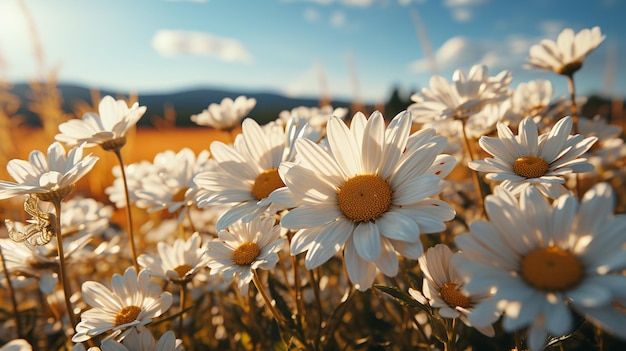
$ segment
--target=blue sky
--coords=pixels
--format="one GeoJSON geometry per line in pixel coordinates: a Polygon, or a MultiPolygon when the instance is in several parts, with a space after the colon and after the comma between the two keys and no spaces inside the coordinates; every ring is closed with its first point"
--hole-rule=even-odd
{"type": "Polygon", "coordinates": [[[467,70],[476,63],[486,63],[491,76],[506,68],[514,73],[513,86],[531,79],[550,79],[558,96],[566,92],[565,80],[548,72],[523,68],[530,46],[545,38],[554,40],[563,28],[570,27],[576,31],[599,25],[608,38],[588,59],[575,77],[580,94],[601,93],[626,96],[626,0],[527,0],[523,1],[485,0],[192,0],[0,0],[0,77],[14,82],[40,77],[41,71],[34,54],[32,34],[22,4],[26,6],[35,26],[43,49],[45,68],[56,70],[60,81],[119,91],[144,93],[178,91],[193,87],[209,87],[237,90],[257,91],[268,90],[292,96],[317,97],[325,88],[334,99],[352,99],[356,96],[368,102],[384,102],[395,85],[407,91],[425,87],[433,73],[426,61],[425,47],[431,46],[436,61],[436,72],[450,80],[454,69],[467,70]],[[423,29],[422,40],[416,30],[416,16],[423,29]]]}

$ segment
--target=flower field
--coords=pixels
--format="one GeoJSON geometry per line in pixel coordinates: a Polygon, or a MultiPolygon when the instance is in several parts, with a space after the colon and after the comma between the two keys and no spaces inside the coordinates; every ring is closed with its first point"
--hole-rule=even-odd
{"type": "Polygon", "coordinates": [[[198,127],[147,129],[135,127],[148,111],[139,98],[95,97],[72,112],[63,111],[53,83],[34,83],[30,107],[41,118],[42,129],[23,127],[15,115],[17,99],[0,86],[1,161],[7,168],[0,173],[0,213],[5,224],[0,234],[0,350],[546,350],[618,350],[626,348],[626,153],[623,120],[580,115],[587,98],[575,94],[575,74],[589,55],[606,40],[598,26],[575,33],[570,28],[531,47],[527,60],[530,67],[561,76],[569,85],[569,96],[554,96],[549,80],[534,80],[511,87],[511,71],[491,72],[483,64],[456,71],[452,77],[433,76],[425,88],[411,96],[412,103],[394,117],[382,111],[350,111],[345,108],[303,106],[281,112],[272,123],[261,125],[253,119],[256,100],[242,96],[207,102],[207,109],[189,117],[198,127]]]}

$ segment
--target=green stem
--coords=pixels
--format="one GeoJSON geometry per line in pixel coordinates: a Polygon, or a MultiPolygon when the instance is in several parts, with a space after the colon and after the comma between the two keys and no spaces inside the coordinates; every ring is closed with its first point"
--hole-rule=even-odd
{"type": "Polygon", "coordinates": [[[67,311],[73,330],[77,324],[70,298],[71,296],[71,292],[67,274],[64,252],[62,237],[61,216],[61,199],[54,199],[53,202],[56,214],[56,226],[57,230],[56,237],[59,262],[59,276],[62,283],[65,303],[67,311]]]}
{"type": "Polygon", "coordinates": [[[253,282],[256,288],[261,295],[264,301],[266,306],[276,321],[282,329],[287,331],[290,329],[287,328],[282,316],[278,312],[274,307],[270,298],[263,286],[258,275],[257,271],[253,269],[252,271],[253,275],[253,282]]]}
{"type": "Polygon", "coordinates": [[[2,247],[0,244],[0,259],[2,262],[2,267],[7,283],[7,291],[9,295],[11,302],[13,310],[13,315],[15,320],[17,337],[20,338],[22,337],[21,325],[20,320],[18,314],[18,307],[16,297],[13,288],[8,269],[7,268],[5,259],[2,252],[2,247]]]}
{"type": "Polygon", "coordinates": [[[128,227],[129,241],[133,262],[134,267],[137,272],[141,271],[140,270],[138,263],[134,237],[134,228],[132,218],[132,211],[125,169],[120,149],[115,149],[114,151],[119,161],[124,188],[126,203],[126,208],[128,223],[128,227]]]}

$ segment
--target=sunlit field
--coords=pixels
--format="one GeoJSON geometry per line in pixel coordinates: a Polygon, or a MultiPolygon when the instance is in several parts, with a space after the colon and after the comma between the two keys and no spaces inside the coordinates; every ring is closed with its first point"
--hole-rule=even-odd
{"type": "Polygon", "coordinates": [[[32,82],[28,101],[11,94],[9,82],[0,84],[0,214],[5,223],[0,233],[0,350],[555,350],[626,350],[626,154],[623,101],[616,101],[610,114],[603,110],[588,116],[581,114],[588,98],[576,94],[576,72],[605,38],[598,26],[577,32],[569,29],[530,48],[528,65],[568,81],[568,96],[554,96],[549,80],[535,80],[512,87],[510,71],[494,72],[481,64],[448,77],[434,76],[398,115],[368,107],[334,108],[323,100],[319,106],[303,106],[282,112],[263,126],[254,120],[256,100],[243,96],[205,102],[208,108],[188,117],[195,127],[136,127],[139,120],[151,115],[139,96],[94,96],[66,112],[53,74],[46,82],[32,82]],[[22,105],[38,116],[41,127],[28,126],[17,112],[22,105]]]}

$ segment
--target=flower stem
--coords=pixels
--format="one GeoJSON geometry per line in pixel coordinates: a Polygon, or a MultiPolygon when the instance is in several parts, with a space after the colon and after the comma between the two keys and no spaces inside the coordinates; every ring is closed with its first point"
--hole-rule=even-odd
{"type": "MultiPolygon", "coordinates": [[[[472,170],[471,171],[475,189],[476,193],[477,191],[478,204],[482,214],[485,213],[483,193],[481,183],[478,175],[478,171],[472,170]]],[[[466,149],[470,159],[470,161],[474,161],[475,157],[466,131],[466,119],[460,119],[462,123],[462,132],[465,145],[465,149],[466,149]]]]}
{"type": "Polygon", "coordinates": [[[13,315],[15,320],[17,337],[22,338],[21,325],[18,313],[18,307],[16,298],[10,277],[2,251],[2,247],[0,244],[0,259],[2,262],[2,267],[7,283],[7,291],[9,295],[11,302],[13,310],[13,315]]]}
{"type": "Polygon", "coordinates": [[[179,318],[178,333],[179,337],[184,340],[183,333],[184,332],[183,323],[184,318],[183,317],[184,313],[183,312],[185,307],[186,289],[186,285],[185,283],[181,283],[180,285],[179,283],[180,313],[179,318]]]}
{"type": "Polygon", "coordinates": [[[455,318],[450,321],[445,323],[446,324],[447,332],[447,340],[444,346],[444,351],[456,351],[456,336],[457,318],[455,318]]]}
{"type": "Polygon", "coordinates": [[[59,276],[62,283],[65,303],[67,311],[73,330],[77,324],[72,305],[70,300],[71,292],[67,274],[63,245],[61,223],[61,199],[54,199],[53,202],[56,214],[56,226],[57,230],[56,237],[59,262],[59,276]]]}
{"type": "Polygon", "coordinates": [[[268,309],[276,321],[283,330],[289,331],[289,328],[287,328],[282,316],[278,312],[274,307],[271,300],[269,296],[265,290],[256,270],[252,269],[253,277],[253,282],[256,288],[261,295],[268,309]]]}
{"type": "Polygon", "coordinates": [[[129,241],[133,262],[134,267],[137,272],[140,270],[137,259],[137,255],[135,246],[134,233],[133,223],[132,218],[132,210],[130,201],[130,197],[127,183],[127,179],[124,165],[120,149],[119,148],[114,150],[119,162],[121,171],[122,178],[124,186],[124,190],[125,194],[128,225],[129,241]]]}
{"type": "MultiPolygon", "coordinates": [[[[570,95],[571,104],[570,109],[573,125],[572,130],[572,134],[577,135],[579,132],[578,124],[579,120],[576,102],[576,94],[574,81],[573,77],[573,73],[566,75],[568,84],[568,88],[570,95]]],[[[582,196],[581,181],[578,172],[575,176],[576,184],[576,193],[580,199],[582,196]]]]}
{"type": "Polygon", "coordinates": [[[568,88],[570,94],[570,98],[571,102],[570,111],[573,122],[573,134],[578,134],[578,114],[576,102],[576,95],[575,86],[573,78],[573,74],[566,75],[567,78],[568,88]]]}

